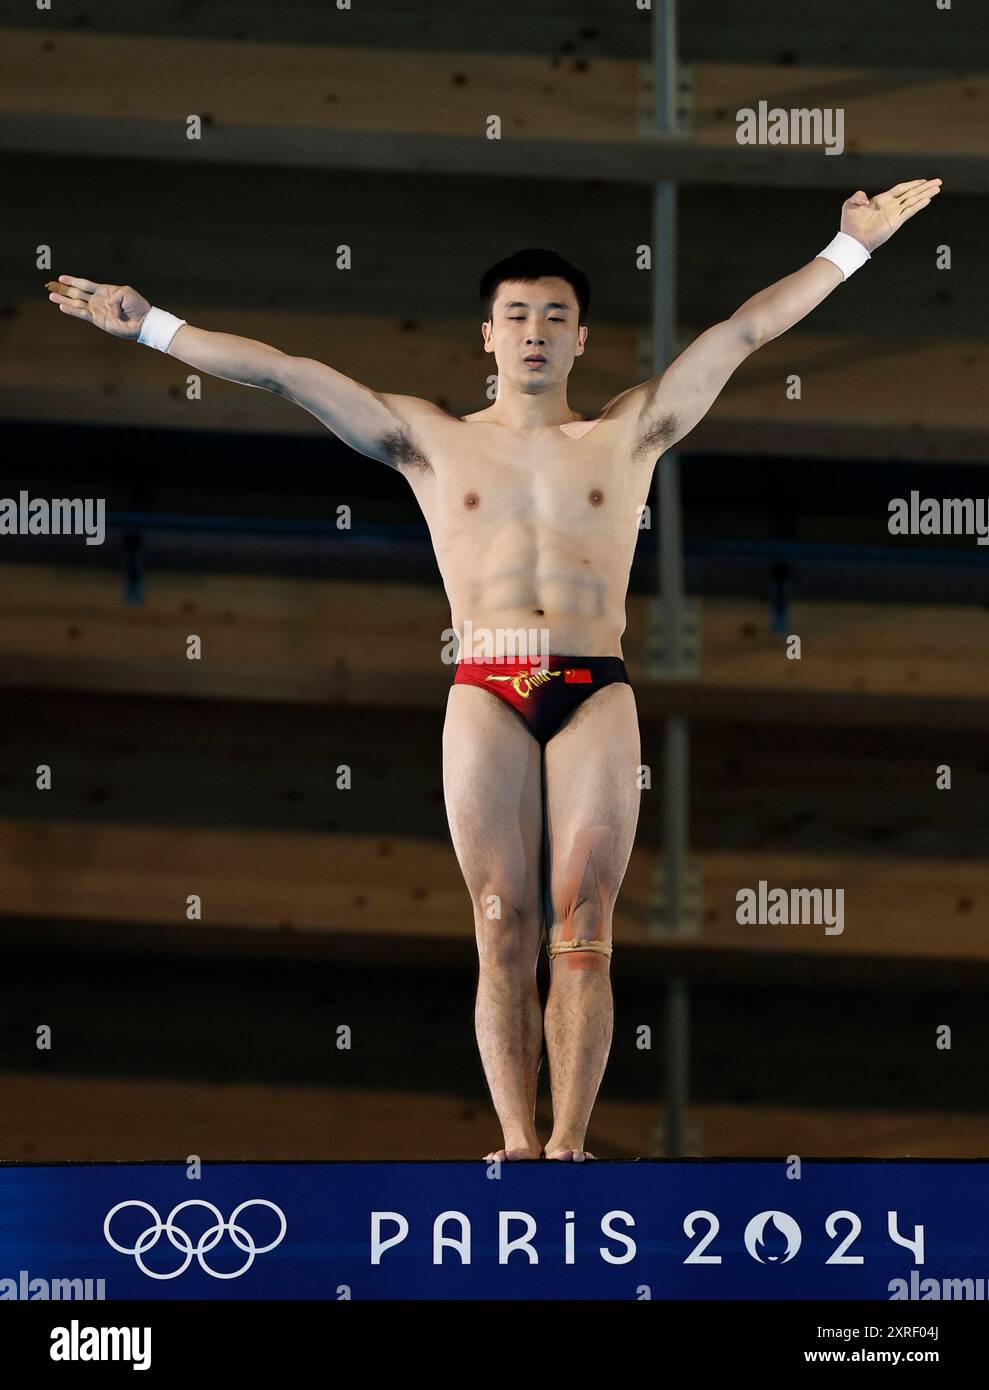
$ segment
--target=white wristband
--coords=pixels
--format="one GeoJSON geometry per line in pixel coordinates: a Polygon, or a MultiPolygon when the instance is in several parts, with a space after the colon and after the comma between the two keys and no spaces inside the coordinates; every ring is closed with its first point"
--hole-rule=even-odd
{"type": "Polygon", "coordinates": [[[167,312],[152,306],[144,316],[137,342],[167,353],[169,345],[177,330],[187,322],[167,312]]]}
{"type": "Polygon", "coordinates": [[[840,268],[845,280],[871,258],[870,254],[856,238],[839,231],[833,239],[822,252],[818,253],[818,257],[827,259],[840,268]]]}

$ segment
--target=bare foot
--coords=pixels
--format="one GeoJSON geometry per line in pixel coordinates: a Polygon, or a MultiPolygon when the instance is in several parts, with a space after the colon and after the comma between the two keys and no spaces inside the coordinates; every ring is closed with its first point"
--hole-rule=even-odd
{"type": "Polygon", "coordinates": [[[581,1162],[587,1159],[596,1160],[596,1156],[587,1150],[566,1148],[559,1148],[551,1151],[547,1150],[544,1155],[548,1160],[581,1162]]]}
{"type": "Polygon", "coordinates": [[[502,1161],[535,1160],[541,1157],[540,1146],[536,1143],[531,1145],[513,1148],[503,1148],[485,1155],[484,1161],[502,1161]]]}

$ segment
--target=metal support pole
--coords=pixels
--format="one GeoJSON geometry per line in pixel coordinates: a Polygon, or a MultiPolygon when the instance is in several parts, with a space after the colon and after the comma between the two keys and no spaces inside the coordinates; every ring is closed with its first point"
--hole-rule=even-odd
{"type": "MultiPolygon", "coordinates": [[[[657,575],[661,629],[659,669],[668,677],[684,674],[685,660],[682,522],[678,458],[672,450],[660,457],[656,487],[657,539],[657,575]]],[[[676,934],[683,930],[686,900],[688,819],[688,727],[683,715],[667,719],[664,740],[663,796],[664,843],[662,860],[665,931],[676,934]]],[[[658,375],[676,356],[677,220],[677,190],[674,182],[666,180],[654,185],[652,213],[653,277],[653,369],[658,375]]],[[[689,1028],[687,986],[682,978],[673,978],[668,985],[663,1043],[667,1099],[664,1147],[668,1157],[681,1157],[686,1145],[686,1110],[688,1090],[689,1028]]],[[[671,135],[677,130],[677,57],[676,0],[653,0],[653,59],[655,121],[657,133],[671,135]]]]}
{"type": "Polygon", "coordinates": [[[652,9],[653,19],[653,67],[655,98],[656,124],[659,133],[676,134],[676,118],[678,49],[676,0],[657,0],[652,9]]]}
{"type": "MultiPolygon", "coordinates": [[[[656,510],[658,516],[657,547],[658,582],[662,625],[662,664],[667,674],[675,674],[682,664],[683,634],[683,550],[678,457],[674,449],[660,457],[657,471],[656,510]]],[[[677,188],[672,182],[664,181],[654,185],[653,194],[653,371],[657,374],[665,370],[675,356],[677,188]]]]}
{"type": "Polygon", "coordinates": [[[689,818],[689,740],[687,719],[677,714],[666,719],[664,734],[663,804],[664,850],[664,887],[665,911],[672,935],[683,935],[683,919],[685,915],[689,818]]]}
{"type": "MultiPolygon", "coordinates": [[[[657,516],[657,568],[658,600],[650,608],[649,667],[650,675],[662,679],[683,679],[698,674],[698,612],[696,603],[684,594],[682,523],[679,455],[674,448],[661,455],[657,468],[654,508],[657,516]]],[[[677,278],[677,188],[673,182],[663,181],[653,185],[652,218],[652,244],[654,249],[652,348],[653,374],[663,372],[677,354],[676,323],[677,278]]]]}
{"type": "Polygon", "coordinates": [[[685,982],[680,977],[670,981],[667,993],[664,1038],[666,1060],[667,1118],[665,1141],[667,1156],[673,1158],[682,1156],[689,1142],[686,1124],[687,1091],[689,1071],[689,996],[685,982]]]}

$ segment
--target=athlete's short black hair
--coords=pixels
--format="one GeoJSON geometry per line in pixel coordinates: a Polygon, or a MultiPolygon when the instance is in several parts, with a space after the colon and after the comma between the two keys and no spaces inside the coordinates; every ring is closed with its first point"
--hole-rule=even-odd
{"type": "Polygon", "coordinates": [[[508,281],[531,283],[541,278],[556,277],[567,281],[573,289],[578,302],[578,324],[585,324],[588,319],[591,291],[588,279],[580,270],[554,251],[541,248],[530,248],[519,251],[491,266],[481,277],[479,291],[487,320],[491,319],[494,299],[501,283],[508,281]]]}

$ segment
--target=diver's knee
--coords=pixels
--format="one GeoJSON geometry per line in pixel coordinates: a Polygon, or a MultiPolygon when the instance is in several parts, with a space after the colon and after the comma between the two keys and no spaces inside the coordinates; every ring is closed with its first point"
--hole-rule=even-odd
{"type": "Polygon", "coordinates": [[[475,923],[479,955],[482,962],[508,966],[518,963],[528,954],[534,956],[533,941],[538,947],[538,933],[534,915],[521,904],[515,894],[504,891],[505,886],[493,880],[475,898],[475,923]]]}
{"type": "Polygon", "coordinates": [[[572,969],[605,970],[612,955],[612,922],[610,906],[591,900],[586,900],[556,916],[547,943],[547,952],[551,961],[560,958],[566,959],[572,969]]]}

